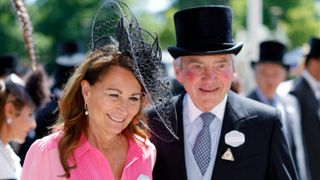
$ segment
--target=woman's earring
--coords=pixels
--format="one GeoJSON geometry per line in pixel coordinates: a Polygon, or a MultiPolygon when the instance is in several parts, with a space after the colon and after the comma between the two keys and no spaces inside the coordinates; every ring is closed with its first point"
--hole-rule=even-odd
{"type": "Polygon", "coordinates": [[[12,123],[12,119],[11,118],[7,118],[6,120],[7,124],[11,124],[12,123]]]}
{"type": "Polygon", "coordinates": [[[85,115],[88,116],[89,112],[88,114],[88,108],[86,102],[85,104],[85,108],[84,106],[85,111],[85,115]]]}

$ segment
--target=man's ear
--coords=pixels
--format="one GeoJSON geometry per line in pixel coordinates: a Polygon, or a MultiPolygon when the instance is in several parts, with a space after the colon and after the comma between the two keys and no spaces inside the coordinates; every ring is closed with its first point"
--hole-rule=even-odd
{"type": "Polygon", "coordinates": [[[233,72],[233,79],[234,81],[237,77],[237,72],[233,72]]]}
{"type": "Polygon", "coordinates": [[[173,61],[180,61],[178,62],[174,62],[173,66],[175,74],[175,76],[176,80],[182,84],[182,68],[181,59],[177,59],[173,61]]]}
{"type": "Polygon", "coordinates": [[[84,99],[85,103],[88,97],[89,97],[90,91],[90,85],[88,81],[86,80],[82,80],[81,83],[81,89],[82,95],[84,99]]]}

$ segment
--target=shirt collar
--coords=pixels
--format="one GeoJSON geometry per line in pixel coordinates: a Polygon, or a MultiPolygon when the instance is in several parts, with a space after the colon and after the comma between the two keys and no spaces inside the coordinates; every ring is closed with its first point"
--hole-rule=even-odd
{"type": "MultiPolygon", "coordinates": [[[[150,141],[148,141],[146,142],[141,139],[143,138],[136,138],[139,136],[134,136],[135,140],[128,138],[128,156],[131,156],[126,159],[133,159],[136,157],[137,157],[141,156],[142,152],[146,151],[146,150],[142,148],[147,148],[151,145],[147,143],[150,141]],[[137,144],[138,142],[140,145],[140,146],[137,144]]],[[[87,137],[83,134],[82,134],[80,139],[78,148],[75,149],[75,154],[78,158],[82,156],[84,154],[91,149],[95,151],[98,151],[98,149],[97,149],[89,143],[87,137]]]]}
{"type": "Polygon", "coordinates": [[[316,92],[319,87],[320,89],[320,82],[315,79],[307,70],[305,70],[302,75],[306,80],[311,87],[314,92],[316,92]]]}
{"type": "Polygon", "coordinates": [[[277,93],[275,92],[271,99],[267,98],[262,92],[260,88],[257,88],[256,93],[257,91],[257,95],[262,102],[266,104],[269,104],[269,101],[272,100],[275,102],[277,102],[279,98],[278,97],[277,93]]]}
{"type": "MultiPolygon", "coordinates": [[[[197,107],[193,102],[188,94],[186,94],[187,102],[187,106],[188,110],[187,110],[189,118],[188,119],[190,120],[190,124],[200,116],[203,112],[199,109],[197,107]]],[[[218,120],[222,123],[224,116],[227,99],[227,94],[222,101],[213,108],[213,109],[209,111],[214,114],[218,120]]]]}

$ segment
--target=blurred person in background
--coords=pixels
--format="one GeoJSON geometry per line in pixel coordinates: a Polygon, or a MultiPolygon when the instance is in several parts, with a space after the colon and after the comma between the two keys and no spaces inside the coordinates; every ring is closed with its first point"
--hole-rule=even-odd
{"type": "Polygon", "coordinates": [[[42,107],[38,108],[35,114],[36,124],[37,122],[37,127],[33,131],[29,133],[26,139],[25,143],[22,144],[19,149],[18,154],[21,160],[21,164],[22,166],[27,152],[32,143],[37,139],[41,138],[49,134],[51,128],[55,123],[58,117],[58,101],[61,95],[63,87],[73,72],[76,66],[85,58],[85,54],[81,52],[81,48],[80,44],[76,41],[67,41],[69,42],[61,43],[59,49],[59,55],[56,59],[56,68],[54,74],[54,84],[51,89],[51,93],[48,94],[48,100],[42,107]]]}
{"type": "MultiPolygon", "coordinates": [[[[36,127],[36,123],[34,119],[34,112],[38,101],[41,97],[36,93],[30,91],[36,91],[30,87],[34,85],[34,79],[31,78],[27,79],[26,84],[24,82],[21,78],[14,74],[11,74],[4,79],[0,80],[0,168],[0,179],[19,179],[21,171],[20,159],[15,153],[11,147],[8,143],[11,142],[15,142],[20,144],[24,142],[28,132],[36,127]]],[[[36,87],[40,89],[42,87],[36,87]]]]}
{"type": "Polygon", "coordinates": [[[2,54],[4,55],[0,55],[0,65],[1,63],[0,70],[0,79],[3,79],[8,75],[12,73],[16,73],[18,65],[18,58],[16,54],[2,54]]]}
{"type": "Polygon", "coordinates": [[[279,84],[287,79],[289,69],[291,65],[284,63],[284,56],[286,51],[286,47],[283,43],[276,41],[265,41],[260,44],[260,53],[258,61],[252,61],[251,63],[252,69],[253,67],[257,87],[253,90],[247,95],[250,98],[268,105],[275,107],[281,111],[281,119],[284,131],[291,150],[291,152],[301,179],[306,179],[306,168],[305,159],[304,146],[301,133],[300,116],[299,108],[297,99],[290,94],[278,94],[276,91],[279,84]]]}
{"type": "Polygon", "coordinates": [[[316,37],[311,37],[309,43],[310,49],[308,53],[305,58],[305,69],[301,76],[294,86],[292,91],[290,93],[294,95],[298,99],[300,107],[301,117],[302,134],[304,139],[307,161],[307,166],[310,172],[311,180],[320,180],[320,173],[319,169],[320,165],[320,143],[317,142],[320,137],[320,38],[316,37]]]}
{"type": "Polygon", "coordinates": [[[51,89],[51,99],[43,108],[39,110],[36,116],[37,127],[35,130],[35,139],[42,138],[50,133],[50,128],[56,121],[58,117],[58,101],[62,93],[63,88],[66,83],[71,75],[72,75],[74,71],[76,66],[80,64],[85,58],[85,53],[83,53],[80,42],[75,41],[69,41],[60,44],[59,50],[59,55],[56,59],[56,66],[54,74],[54,83],[51,89]]]}

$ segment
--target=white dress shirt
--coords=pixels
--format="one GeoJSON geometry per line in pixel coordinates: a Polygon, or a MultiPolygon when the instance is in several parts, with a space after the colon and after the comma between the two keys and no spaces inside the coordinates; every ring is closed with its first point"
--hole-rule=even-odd
{"type": "Polygon", "coordinates": [[[192,101],[189,95],[185,94],[183,101],[183,108],[184,138],[185,156],[185,160],[188,180],[207,180],[211,179],[215,161],[221,132],[222,124],[224,116],[227,99],[227,94],[221,103],[220,102],[217,106],[213,108],[210,112],[214,114],[216,117],[210,125],[211,141],[212,143],[210,156],[211,156],[209,165],[206,174],[202,175],[193,155],[192,150],[195,143],[196,138],[201,129],[202,129],[203,123],[199,116],[204,112],[200,111],[192,101]]]}
{"type": "Polygon", "coordinates": [[[320,100],[320,81],[317,81],[308,71],[304,71],[302,75],[306,80],[310,86],[315,95],[315,96],[319,102],[320,100]]]}
{"type": "Polygon", "coordinates": [[[21,172],[22,168],[20,164],[20,159],[15,153],[9,144],[5,145],[4,146],[0,140],[0,179],[20,179],[21,172]]]}

